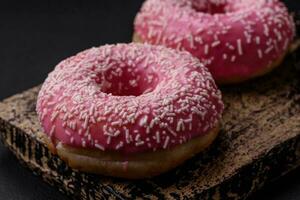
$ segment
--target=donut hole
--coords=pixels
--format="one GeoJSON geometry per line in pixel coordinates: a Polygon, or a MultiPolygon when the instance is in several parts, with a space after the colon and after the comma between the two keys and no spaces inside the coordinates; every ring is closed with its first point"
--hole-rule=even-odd
{"type": "Polygon", "coordinates": [[[224,14],[230,11],[225,7],[227,7],[227,3],[226,0],[191,0],[191,4],[192,8],[198,12],[213,14],[224,14]]]}
{"type": "Polygon", "coordinates": [[[125,67],[121,68],[113,68],[108,70],[103,73],[98,73],[95,82],[100,85],[100,90],[105,93],[114,95],[115,96],[139,96],[143,94],[149,93],[155,89],[158,83],[158,76],[155,72],[151,71],[146,71],[140,70],[130,67],[125,67]]]}

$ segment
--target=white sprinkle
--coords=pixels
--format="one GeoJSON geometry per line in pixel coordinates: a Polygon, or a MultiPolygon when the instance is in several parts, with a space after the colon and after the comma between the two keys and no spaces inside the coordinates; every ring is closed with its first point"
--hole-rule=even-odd
{"type": "Polygon", "coordinates": [[[107,144],[110,144],[111,140],[111,136],[108,136],[107,139],[106,143],[107,141],[107,144]]]}
{"type": "Polygon", "coordinates": [[[155,118],[151,120],[149,127],[152,128],[153,128],[157,121],[159,121],[158,118],[155,118]]]}
{"type": "Polygon", "coordinates": [[[231,62],[235,62],[236,58],[236,56],[234,54],[231,58],[231,62]]]}
{"type": "Polygon", "coordinates": [[[160,141],[160,132],[158,131],[156,131],[156,141],[159,145],[160,141]]]}
{"type": "Polygon", "coordinates": [[[82,129],[79,129],[78,131],[78,135],[82,135],[82,129]]]}
{"type": "Polygon", "coordinates": [[[53,136],[56,126],[54,125],[53,125],[50,131],[50,136],[53,136]]]}
{"type": "Polygon", "coordinates": [[[134,87],[138,87],[136,86],[138,85],[136,80],[134,78],[133,80],[129,80],[129,82],[130,86],[134,87]]]}
{"type": "Polygon", "coordinates": [[[204,52],[206,56],[209,52],[209,46],[206,44],[204,47],[204,52]]]}
{"type": "Polygon", "coordinates": [[[212,43],[211,47],[215,47],[219,45],[221,42],[220,41],[216,41],[212,43]]]}
{"type": "Polygon", "coordinates": [[[71,136],[71,133],[67,130],[65,130],[65,133],[69,136],[71,136]]]}
{"type": "Polygon", "coordinates": [[[125,137],[127,145],[128,144],[130,143],[130,139],[129,130],[125,127],[124,126],[125,133],[125,137]]]}
{"type": "Polygon", "coordinates": [[[148,117],[146,114],[144,117],[140,119],[139,124],[142,128],[147,122],[148,118],[148,117]]]}
{"type": "Polygon", "coordinates": [[[203,41],[201,37],[200,36],[196,36],[198,37],[195,37],[195,41],[199,43],[199,44],[203,44],[203,41]]]}
{"type": "Polygon", "coordinates": [[[138,102],[136,100],[132,100],[132,103],[135,104],[133,105],[137,107],[138,106],[138,102]]]}
{"type": "Polygon", "coordinates": [[[267,36],[269,36],[269,28],[267,24],[264,24],[264,32],[265,36],[269,37],[267,36]]]}
{"type": "Polygon", "coordinates": [[[71,128],[74,132],[76,129],[76,122],[74,121],[75,122],[70,122],[69,124],[69,128],[71,128]]]}
{"type": "Polygon", "coordinates": [[[140,146],[144,144],[144,141],[139,141],[135,143],[135,146],[140,146]]]}
{"type": "Polygon", "coordinates": [[[90,133],[89,134],[89,129],[87,129],[84,135],[85,137],[89,135],[90,133]]]}
{"type": "Polygon", "coordinates": [[[223,59],[226,60],[227,58],[227,54],[224,53],[223,55],[223,59]]]}
{"type": "Polygon", "coordinates": [[[176,50],[181,50],[182,46],[181,42],[178,42],[176,48],[176,50]]]}
{"type": "Polygon", "coordinates": [[[283,49],[286,50],[288,48],[289,40],[288,38],[287,38],[284,43],[283,49]]]}
{"type": "Polygon", "coordinates": [[[91,134],[88,135],[88,140],[91,141],[92,137],[91,139],[91,134]]]}
{"type": "Polygon", "coordinates": [[[55,120],[59,113],[56,111],[52,114],[50,121],[53,122],[55,120]]]}
{"type": "Polygon", "coordinates": [[[122,141],[120,141],[120,143],[116,146],[116,150],[117,150],[123,147],[123,145],[124,145],[122,141]]]}
{"type": "Polygon", "coordinates": [[[233,51],[234,50],[235,50],[234,46],[228,43],[226,43],[226,45],[229,49],[233,51]]]}
{"type": "Polygon", "coordinates": [[[259,49],[257,50],[258,54],[258,57],[261,58],[263,57],[263,53],[262,53],[261,49],[259,49]]]}
{"type": "Polygon", "coordinates": [[[182,130],[183,132],[185,129],[184,123],[182,119],[180,119],[177,124],[176,131],[178,132],[182,130]]]}
{"type": "Polygon", "coordinates": [[[82,146],[85,147],[86,147],[86,142],[83,138],[82,142],[82,146]]]}
{"type": "Polygon", "coordinates": [[[280,32],[276,29],[274,29],[274,31],[277,36],[278,41],[281,41],[282,40],[282,36],[280,32]]]}
{"type": "Polygon", "coordinates": [[[89,121],[88,117],[86,117],[83,125],[83,128],[86,129],[88,125],[88,121],[89,121]]]}
{"type": "MultiPolygon", "coordinates": [[[[41,116],[41,120],[42,122],[47,114],[47,112],[43,111],[41,116]]],[[[44,110],[45,110],[45,109],[44,108],[44,110]]]]}
{"type": "Polygon", "coordinates": [[[239,55],[243,55],[243,51],[242,46],[241,39],[238,39],[237,42],[237,46],[239,55]]]}
{"type": "Polygon", "coordinates": [[[91,108],[90,106],[89,114],[92,115],[94,114],[94,104],[92,104],[91,108]]]}
{"type": "Polygon", "coordinates": [[[156,38],[156,43],[154,44],[159,44],[159,43],[161,40],[162,36],[162,32],[160,32],[162,31],[158,32],[158,34],[156,38]]]}
{"type": "Polygon", "coordinates": [[[116,137],[121,133],[120,130],[116,130],[118,131],[115,131],[113,136],[116,137]]]}
{"type": "Polygon", "coordinates": [[[146,127],[146,133],[149,134],[150,132],[150,127],[146,127]]]}
{"type": "Polygon", "coordinates": [[[267,49],[265,50],[265,54],[267,54],[271,52],[274,48],[273,44],[272,46],[271,46],[267,49]]]}
{"type": "Polygon", "coordinates": [[[101,145],[96,143],[95,146],[97,148],[103,151],[106,149],[101,145]]]}
{"type": "Polygon", "coordinates": [[[73,144],[74,142],[74,137],[71,137],[70,139],[70,143],[73,144]]]}
{"type": "Polygon", "coordinates": [[[140,134],[137,134],[135,138],[135,141],[140,141],[140,134]]]}
{"type": "Polygon", "coordinates": [[[111,122],[111,125],[114,126],[119,125],[119,127],[122,123],[120,120],[118,121],[111,122]]]}
{"type": "Polygon", "coordinates": [[[168,145],[170,138],[171,137],[167,136],[164,143],[163,148],[166,149],[168,145]]]}
{"type": "Polygon", "coordinates": [[[54,101],[50,102],[48,102],[47,105],[50,106],[55,105],[57,103],[54,101]]]}
{"type": "Polygon", "coordinates": [[[190,42],[190,47],[191,49],[195,49],[194,40],[193,36],[191,34],[188,38],[189,44],[190,42]]]}
{"type": "Polygon", "coordinates": [[[258,35],[256,38],[256,44],[259,45],[260,43],[260,37],[258,35]]]}
{"type": "Polygon", "coordinates": [[[177,136],[177,133],[174,131],[168,126],[167,127],[167,128],[171,134],[175,137],[177,136]]]}
{"type": "Polygon", "coordinates": [[[209,129],[209,125],[208,124],[204,126],[206,127],[203,128],[204,133],[205,132],[209,129]]]}

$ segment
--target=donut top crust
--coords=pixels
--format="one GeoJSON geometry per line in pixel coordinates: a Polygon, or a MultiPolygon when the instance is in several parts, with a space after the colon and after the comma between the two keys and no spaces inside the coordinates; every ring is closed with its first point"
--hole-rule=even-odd
{"type": "Polygon", "coordinates": [[[200,59],[209,69],[216,81],[228,80],[232,77],[251,77],[264,67],[269,66],[286,52],[295,34],[295,26],[293,20],[284,4],[278,0],[147,0],[143,5],[135,20],[135,32],[142,41],[152,44],[158,44],[177,49],[184,49],[200,59]]]}
{"type": "Polygon", "coordinates": [[[140,152],[155,151],[169,148],[183,143],[193,138],[207,133],[219,123],[223,109],[223,104],[221,98],[221,94],[207,69],[195,58],[186,52],[181,52],[163,47],[139,44],[119,44],[117,45],[108,45],[97,48],[92,48],[84,51],[59,63],[49,75],[39,92],[37,104],[37,112],[44,131],[52,140],[57,140],[73,147],[99,149],[103,151],[117,151],[125,154],[140,152]]]}

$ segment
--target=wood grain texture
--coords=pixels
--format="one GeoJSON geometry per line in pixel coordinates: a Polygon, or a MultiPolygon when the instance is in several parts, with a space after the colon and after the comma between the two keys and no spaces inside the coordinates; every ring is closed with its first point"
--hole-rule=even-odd
{"type": "Polygon", "coordinates": [[[300,166],[300,65],[299,61],[300,51],[296,51],[288,56],[280,67],[267,76],[234,86],[229,86],[222,88],[226,107],[223,120],[221,133],[212,146],[206,151],[189,160],[183,165],[165,174],[151,179],[136,181],[130,181],[83,173],[71,169],[61,160],[50,152],[40,137],[41,131],[35,111],[36,98],[39,86],[9,98],[0,103],[0,136],[4,144],[18,157],[20,161],[31,169],[36,174],[42,176],[44,180],[68,195],[75,199],[134,199],[138,198],[151,199],[245,199],[253,192],[270,181],[283,175],[300,166]]]}

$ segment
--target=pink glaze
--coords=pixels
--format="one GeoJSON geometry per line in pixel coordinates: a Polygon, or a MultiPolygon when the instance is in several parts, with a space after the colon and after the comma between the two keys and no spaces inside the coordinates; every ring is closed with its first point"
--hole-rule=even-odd
{"type": "Polygon", "coordinates": [[[135,21],[135,32],[145,43],[164,45],[168,47],[179,49],[185,49],[201,60],[209,69],[216,81],[229,80],[234,77],[248,78],[260,71],[282,56],[287,50],[294,36],[294,23],[292,17],[289,16],[287,9],[279,0],[147,0],[144,4],[135,21]]]}
{"type": "Polygon", "coordinates": [[[74,147],[94,148],[106,151],[116,151],[126,153],[153,151],[170,148],[188,141],[192,138],[205,134],[217,125],[221,117],[223,106],[220,92],[217,88],[211,75],[201,63],[189,53],[165,48],[166,47],[138,44],[119,44],[117,45],[108,45],[97,48],[91,48],[65,60],[58,64],[53,72],[51,72],[40,90],[37,103],[37,112],[44,131],[51,139],[55,139],[74,147]]]}

